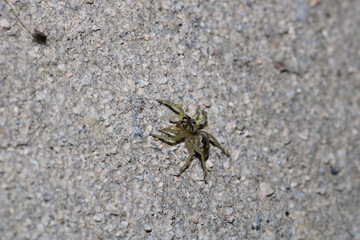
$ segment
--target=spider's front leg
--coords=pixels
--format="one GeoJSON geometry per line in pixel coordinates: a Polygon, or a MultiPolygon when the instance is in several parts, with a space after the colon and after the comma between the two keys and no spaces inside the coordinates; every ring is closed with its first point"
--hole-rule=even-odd
{"type": "Polygon", "coordinates": [[[204,126],[207,122],[207,113],[204,109],[202,112],[203,117],[202,118],[201,117],[199,121],[200,125],[204,126]]]}
{"type": "Polygon", "coordinates": [[[199,112],[200,107],[198,105],[196,111],[196,112],[192,118],[193,120],[197,121],[199,118],[200,110],[199,112]]]}
{"type": "Polygon", "coordinates": [[[170,145],[174,145],[178,143],[182,138],[181,136],[166,136],[154,134],[150,133],[150,135],[154,137],[159,139],[159,140],[163,141],[168,144],[170,145]]]}
{"type": "Polygon", "coordinates": [[[174,110],[178,111],[179,116],[177,116],[170,118],[170,122],[173,123],[174,123],[182,119],[185,115],[184,111],[180,105],[173,103],[167,100],[156,100],[160,103],[168,106],[174,110]]]}
{"type": "Polygon", "coordinates": [[[183,138],[180,134],[180,130],[178,129],[174,126],[170,126],[166,128],[164,128],[159,130],[159,132],[166,134],[168,136],[159,135],[151,133],[150,134],[150,135],[159,139],[166,142],[167,143],[172,144],[172,145],[177,143],[177,142],[183,138]],[[175,141],[173,142],[168,142],[170,141],[175,141]]]}
{"type": "Polygon", "coordinates": [[[163,133],[169,136],[179,136],[180,134],[180,130],[174,126],[170,126],[166,128],[164,128],[159,130],[159,132],[163,133]],[[175,135],[172,135],[173,134],[175,135]]]}

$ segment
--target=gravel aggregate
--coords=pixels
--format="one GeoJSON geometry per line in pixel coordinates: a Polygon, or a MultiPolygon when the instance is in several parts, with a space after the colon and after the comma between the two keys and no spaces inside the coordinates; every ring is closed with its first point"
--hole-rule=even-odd
{"type": "Polygon", "coordinates": [[[356,0],[236,1],[232,0],[216,1],[97,1],[28,1],[8,0],[0,5],[0,239],[297,239],[360,239],[360,51],[360,3],[356,0]],[[184,145],[170,146],[148,135],[167,125],[172,110],[158,104],[157,99],[166,99],[182,105],[187,112],[193,114],[197,105],[208,112],[209,121],[205,130],[215,136],[231,155],[229,159],[213,146],[207,164],[208,171],[207,184],[202,181],[203,174],[200,162],[197,158],[179,178],[175,176],[187,155],[184,145]],[[44,33],[48,37],[45,45],[33,41],[31,34],[23,28],[9,6],[30,30],[44,33]]]}

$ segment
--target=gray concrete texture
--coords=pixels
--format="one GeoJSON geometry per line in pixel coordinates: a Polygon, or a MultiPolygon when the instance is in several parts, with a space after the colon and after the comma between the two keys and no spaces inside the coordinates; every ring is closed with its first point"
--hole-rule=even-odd
{"type": "Polygon", "coordinates": [[[360,239],[360,179],[360,1],[354,0],[238,1],[234,0],[210,1],[96,1],[8,0],[9,6],[2,0],[0,4],[0,239],[267,239],[360,239]],[[183,144],[170,146],[148,135],[169,124],[168,120],[174,113],[155,99],[166,99],[180,104],[192,115],[198,105],[209,113],[209,122],[205,130],[214,135],[231,154],[229,159],[213,146],[206,164],[209,170],[206,185],[202,180],[203,174],[200,161],[195,158],[188,169],[179,177],[174,177],[188,155],[183,144]],[[31,31],[37,29],[48,36],[47,45],[35,43],[10,10],[9,5],[31,31]]]}

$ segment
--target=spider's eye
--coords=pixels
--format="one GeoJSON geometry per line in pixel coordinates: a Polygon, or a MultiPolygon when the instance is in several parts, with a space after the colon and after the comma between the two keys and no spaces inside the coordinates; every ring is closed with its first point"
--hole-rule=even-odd
{"type": "Polygon", "coordinates": [[[182,125],[183,128],[190,132],[194,131],[193,130],[193,126],[192,125],[187,123],[188,122],[184,122],[182,125]]]}
{"type": "Polygon", "coordinates": [[[186,125],[186,129],[191,132],[193,131],[193,127],[190,125],[186,125]]]}

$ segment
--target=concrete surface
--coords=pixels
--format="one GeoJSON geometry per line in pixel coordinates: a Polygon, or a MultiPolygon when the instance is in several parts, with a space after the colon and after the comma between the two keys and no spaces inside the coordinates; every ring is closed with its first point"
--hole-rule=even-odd
{"type": "Polygon", "coordinates": [[[7,0],[28,29],[43,31],[49,38],[46,46],[33,42],[29,33],[21,26],[4,1],[0,2],[0,239],[267,239],[360,239],[360,115],[360,2],[356,0],[236,1],[97,1],[7,0]],[[232,155],[229,159],[212,146],[207,164],[209,171],[206,186],[202,180],[202,168],[197,158],[179,178],[173,176],[179,169],[187,155],[184,145],[169,146],[151,137],[149,133],[167,125],[172,112],[157,103],[155,99],[168,99],[180,104],[192,114],[198,105],[208,110],[209,122],[206,130],[217,138],[232,155]]]}

